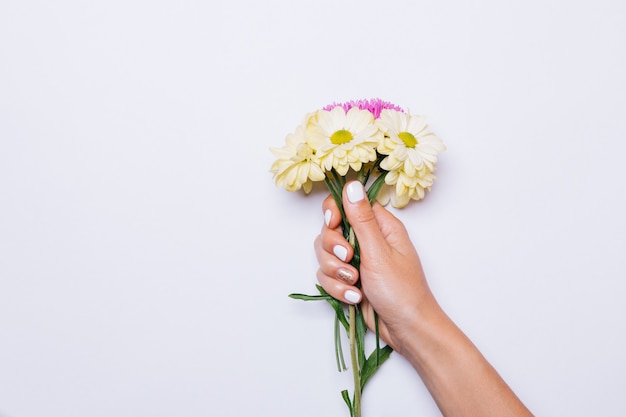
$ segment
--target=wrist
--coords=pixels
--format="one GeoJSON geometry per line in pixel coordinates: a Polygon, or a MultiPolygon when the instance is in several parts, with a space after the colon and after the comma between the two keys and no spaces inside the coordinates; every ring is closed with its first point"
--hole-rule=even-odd
{"type": "Polygon", "coordinates": [[[425,349],[438,344],[442,336],[440,333],[448,324],[450,320],[432,295],[428,294],[418,303],[412,307],[406,309],[398,315],[399,319],[396,323],[392,332],[394,349],[412,363],[415,360],[419,360],[418,355],[424,352],[425,349]]]}

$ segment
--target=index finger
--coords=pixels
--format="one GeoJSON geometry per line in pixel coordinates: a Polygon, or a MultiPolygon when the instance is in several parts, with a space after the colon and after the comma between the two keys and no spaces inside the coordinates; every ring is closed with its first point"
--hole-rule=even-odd
{"type": "Polygon", "coordinates": [[[334,229],[340,226],[342,222],[342,218],[341,213],[332,195],[329,195],[324,201],[322,205],[322,210],[324,214],[324,221],[327,227],[334,229]]]}

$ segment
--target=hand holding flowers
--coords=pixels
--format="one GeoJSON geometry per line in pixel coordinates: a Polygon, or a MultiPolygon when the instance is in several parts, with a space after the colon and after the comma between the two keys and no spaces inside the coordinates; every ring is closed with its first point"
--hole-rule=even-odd
{"type": "Polygon", "coordinates": [[[372,206],[365,199],[362,185],[357,181],[350,181],[345,188],[343,198],[344,211],[360,243],[361,264],[358,271],[348,264],[353,252],[348,250],[344,261],[337,254],[337,247],[349,247],[348,243],[343,236],[341,229],[341,216],[333,198],[329,196],[322,204],[326,225],[315,240],[315,251],[319,266],[317,278],[322,287],[334,298],[351,303],[358,302],[368,328],[375,331],[377,325],[382,339],[396,350],[404,354],[404,337],[416,316],[416,312],[432,305],[434,299],[430,291],[416,250],[403,223],[387,209],[376,203],[372,206]],[[353,294],[357,300],[350,300],[348,293],[353,294]],[[374,310],[378,315],[378,321],[374,320],[374,310]]]}
{"type": "MultiPolygon", "coordinates": [[[[367,196],[370,204],[376,200],[400,208],[406,206],[410,200],[421,200],[435,179],[434,172],[438,153],[446,148],[443,143],[429,128],[423,116],[409,114],[397,106],[378,99],[333,104],[307,115],[293,133],[287,136],[285,147],[271,149],[277,158],[270,170],[273,174],[277,185],[291,191],[303,190],[307,193],[311,192],[313,182],[324,180],[341,215],[341,228],[343,236],[353,249],[350,264],[358,271],[360,267],[360,248],[354,232],[343,209],[342,191],[349,177],[355,177],[363,186],[367,186],[367,196]]],[[[391,346],[380,347],[378,321],[376,312],[368,319],[373,321],[376,334],[376,347],[370,355],[365,354],[365,337],[366,329],[363,306],[345,302],[346,298],[336,299],[319,286],[320,295],[291,294],[292,298],[328,301],[335,311],[335,347],[338,369],[346,370],[339,333],[341,325],[347,331],[350,342],[350,352],[354,382],[354,393],[351,399],[346,389],[341,393],[353,417],[360,417],[361,392],[366,383],[392,352],[391,346]]]]}

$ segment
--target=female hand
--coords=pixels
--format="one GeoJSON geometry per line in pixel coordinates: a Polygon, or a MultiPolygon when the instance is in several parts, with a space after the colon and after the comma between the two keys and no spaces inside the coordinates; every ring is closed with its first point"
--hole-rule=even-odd
{"type": "Polygon", "coordinates": [[[360,273],[349,263],[355,252],[344,238],[341,229],[341,215],[333,199],[328,197],[323,204],[325,225],[315,241],[315,250],[320,267],[317,274],[319,282],[331,296],[349,303],[360,303],[365,320],[370,329],[374,329],[373,310],[378,313],[380,334],[384,341],[408,360],[420,375],[444,416],[449,417],[481,416],[528,417],[533,416],[474,345],[441,309],[428,287],[418,255],[403,224],[379,204],[370,205],[363,187],[358,181],[347,183],[343,192],[343,205],[346,216],[356,235],[360,249],[360,273]],[[360,278],[360,289],[355,285],[360,278]]]}
{"type": "Polygon", "coordinates": [[[343,193],[343,203],[345,212],[359,242],[361,258],[360,263],[360,273],[349,263],[355,252],[343,236],[341,228],[341,215],[333,198],[329,196],[323,203],[325,223],[321,233],[315,241],[315,250],[320,267],[317,274],[318,281],[331,296],[349,303],[356,303],[360,302],[366,323],[370,329],[374,329],[373,310],[379,314],[379,329],[382,339],[402,354],[403,341],[412,321],[429,311],[435,311],[439,308],[427,284],[418,255],[403,224],[385,208],[376,203],[372,207],[367,199],[363,186],[357,181],[347,183],[343,193]],[[355,285],[360,278],[361,289],[355,285]]]}

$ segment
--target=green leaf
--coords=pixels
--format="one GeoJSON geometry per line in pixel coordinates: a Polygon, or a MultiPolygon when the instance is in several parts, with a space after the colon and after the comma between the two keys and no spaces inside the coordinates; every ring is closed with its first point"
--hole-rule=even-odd
{"type": "Polygon", "coordinates": [[[312,301],[327,300],[332,297],[329,295],[310,295],[294,293],[288,295],[290,298],[295,299],[307,301],[312,301]]]}
{"type": "Polygon", "coordinates": [[[345,235],[345,232],[349,226],[345,214],[343,207],[342,198],[342,191],[346,181],[344,177],[339,176],[333,168],[330,172],[331,176],[327,174],[325,178],[325,182],[339,210],[342,217],[342,228],[345,235]]]}
{"type": "Polygon", "coordinates": [[[388,172],[389,171],[383,171],[383,173],[374,181],[370,187],[367,192],[370,203],[371,204],[373,204],[376,199],[376,198],[385,182],[385,178],[388,172]]]}
{"type": "Polygon", "coordinates": [[[337,318],[348,332],[349,324],[346,318],[344,309],[342,303],[331,296],[319,285],[316,286],[322,295],[327,296],[326,301],[332,306],[335,311],[337,318]]]}
{"type": "Polygon", "coordinates": [[[354,412],[351,401],[349,397],[349,394],[347,390],[342,390],[344,391],[341,391],[342,398],[343,398],[350,411],[350,416],[353,417],[354,417],[354,412]]]}
{"type": "Polygon", "coordinates": [[[339,319],[335,315],[334,326],[335,352],[336,356],[337,367],[339,372],[346,371],[347,369],[343,353],[339,323],[339,319]]]}
{"type": "Polygon", "coordinates": [[[368,358],[365,363],[365,364],[361,369],[361,389],[363,389],[365,385],[378,369],[390,356],[393,350],[390,346],[386,345],[378,351],[374,351],[368,358]],[[377,356],[378,358],[378,365],[377,362],[377,356]]]}
{"type": "Polygon", "coordinates": [[[364,353],[365,345],[365,336],[367,329],[362,312],[360,306],[355,309],[356,315],[356,333],[357,355],[358,362],[361,369],[364,365],[365,361],[365,351],[364,353]]]}

